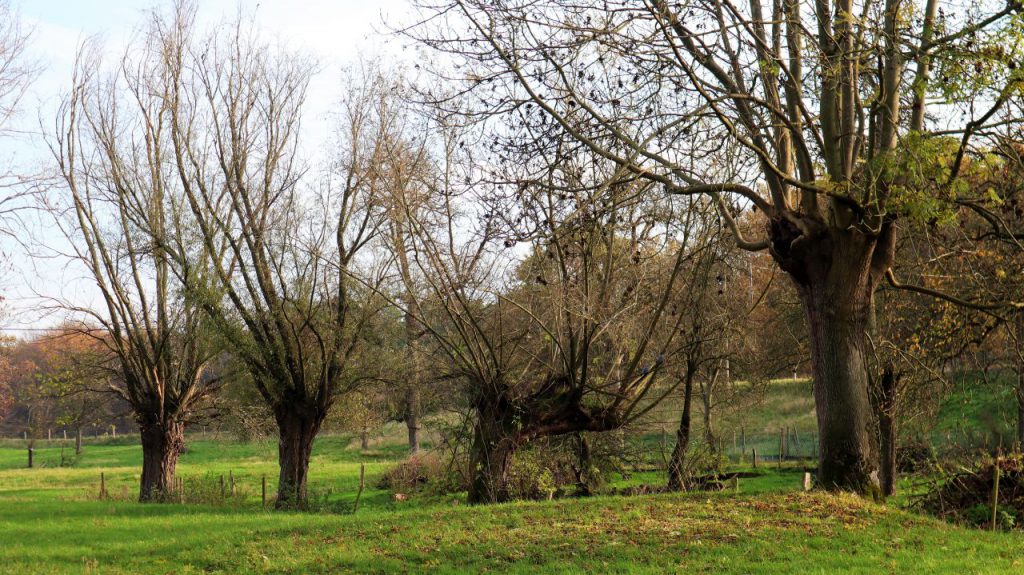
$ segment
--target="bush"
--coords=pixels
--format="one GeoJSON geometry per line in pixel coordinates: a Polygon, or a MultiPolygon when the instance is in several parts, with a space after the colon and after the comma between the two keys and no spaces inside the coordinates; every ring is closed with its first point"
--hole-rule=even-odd
{"type": "Polygon", "coordinates": [[[511,497],[515,499],[530,499],[535,500],[552,498],[562,483],[560,474],[556,478],[557,468],[553,470],[551,465],[552,461],[546,458],[540,449],[528,449],[517,452],[511,462],[509,472],[509,489],[511,497]]]}
{"type": "Polygon", "coordinates": [[[903,444],[898,446],[896,454],[897,464],[897,470],[901,473],[917,473],[931,468],[936,459],[935,451],[932,446],[927,443],[918,441],[903,444]]]}
{"type": "Polygon", "coordinates": [[[579,437],[568,436],[543,440],[517,451],[511,462],[509,473],[509,488],[511,496],[516,499],[541,500],[570,494],[577,495],[590,495],[606,487],[611,470],[616,468],[615,463],[602,448],[601,435],[587,438],[586,447],[590,457],[581,458],[582,445],[579,437]]]}
{"type": "Polygon", "coordinates": [[[1019,527],[1018,519],[1024,516],[1024,457],[1017,454],[996,458],[986,456],[972,469],[967,469],[939,478],[928,492],[921,497],[919,504],[922,509],[946,520],[977,526],[991,526],[992,516],[992,497],[997,466],[999,471],[999,489],[996,518],[998,525],[1005,528],[1019,527]]]}
{"type": "Polygon", "coordinates": [[[396,493],[411,493],[425,491],[438,495],[462,491],[468,489],[468,482],[461,472],[466,466],[458,457],[443,457],[439,452],[423,452],[411,456],[405,461],[387,470],[381,477],[377,484],[379,488],[389,490],[396,493]]]}

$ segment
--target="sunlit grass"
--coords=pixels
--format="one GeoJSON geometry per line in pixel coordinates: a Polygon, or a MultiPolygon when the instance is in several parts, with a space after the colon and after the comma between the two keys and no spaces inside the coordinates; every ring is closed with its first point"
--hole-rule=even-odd
{"type": "MultiPolygon", "coordinates": [[[[367,467],[367,485],[357,514],[276,512],[261,509],[259,483],[263,475],[276,482],[275,443],[192,440],[178,470],[183,476],[216,481],[230,472],[248,497],[232,505],[135,504],[140,458],[138,445],[89,445],[74,468],[60,468],[59,446],[39,446],[36,469],[25,469],[24,446],[0,447],[0,573],[112,573],[116,574],[279,573],[478,573],[483,571],[517,573],[827,573],[852,572],[1007,573],[1022,568],[1024,536],[963,529],[851,497],[799,493],[803,471],[797,463],[778,469],[762,465],[759,477],[740,480],[740,492],[626,497],[601,497],[479,507],[465,506],[463,497],[416,497],[400,503],[374,485],[381,472],[405,454],[401,443],[383,445],[363,454],[348,437],[324,437],[316,443],[310,481],[312,490],[338,501],[351,501],[357,489],[360,463],[367,467]],[[98,500],[99,474],[103,473],[114,499],[98,500]]],[[[660,484],[665,480],[660,472],[643,472],[614,485],[660,484]]]]}

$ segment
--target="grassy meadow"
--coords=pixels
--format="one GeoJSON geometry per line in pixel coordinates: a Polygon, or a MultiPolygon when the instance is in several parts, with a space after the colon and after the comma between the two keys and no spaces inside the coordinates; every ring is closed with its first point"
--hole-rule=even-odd
{"type": "MultiPolygon", "coordinates": [[[[316,441],[309,484],[320,512],[277,512],[262,509],[260,488],[265,475],[271,495],[276,487],[276,444],[270,441],[246,443],[209,436],[193,436],[177,470],[189,490],[219,490],[220,476],[235,478],[237,496],[204,504],[136,504],[141,451],[134,437],[88,440],[82,455],[71,467],[61,467],[61,442],[36,442],[35,469],[27,469],[24,441],[0,441],[0,573],[219,574],[248,573],[822,573],[1012,573],[1024,570],[1024,534],[994,533],[947,524],[903,508],[904,500],[884,506],[852,497],[802,492],[802,463],[760,464],[756,476],[742,479],[738,492],[612,496],[468,507],[463,496],[415,496],[400,502],[376,484],[382,472],[405,457],[400,428],[394,427],[364,452],[351,436],[327,436],[316,441]],[[350,512],[358,489],[360,464],[366,467],[366,484],[356,513],[350,512]],[[101,472],[110,498],[99,499],[101,472]]],[[[745,425],[777,430],[776,421],[757,421],[791,409],[794,422],[806,417],[806,400],[795,396],[800,384],[795,382],[771,390],[764,406],[749,412],[745,425]]],[[[636,473],[612,486],[663,482],[661,472],[636,473]]],[[[734,469],[755,470],[736,462],[734,469]]]]}

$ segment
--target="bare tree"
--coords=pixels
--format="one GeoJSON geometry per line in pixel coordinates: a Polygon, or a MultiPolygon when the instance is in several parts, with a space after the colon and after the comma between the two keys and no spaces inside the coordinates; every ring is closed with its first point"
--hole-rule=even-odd
{"type": "Polygon", "coordinates": [[[71,311],[85,316],[84,331],[108,348],[118,372],[112,388],[131,405],[142,436],[143,460],[139,500],[155,500],[173,488],[176,463],[184,445],[184,428],[189,418],[216,385],[204,370],[214,351],[203,330],[201,311],[182,298],[182,290],[171,269],[172,256],[165,247],[167,238],[178,233],[173,195],[174,177],[166,168],[166,140],[161,126],[153,123],[165,113],[161,97],[146,90],[153,77],[134,73],[164,54],[150,45],[120,62],[118,70],[109,76],[98,71],[102,63],[92,57],[88,46],[81,49],[72,88],[60,111],[51,148],[62,180],[49,196],[51,209],[70,246],[70,256],[83,266],[101,294],[101,305],[95,308],[66,304],[71,311]]]}
{"type": "MultiPolygon", "coordinates": [[[[697,387],[710,385],[706,380],[717,379],[717,367],[725,357],[729,318],[716,303],[713,296],[715,264],[722,259],[716,249],[721,243],[714,237],[706,248],[697,254],[686,270],[687,278],[678,288],[672,299],[672,310],[685,318],[674,347],[669,350],[668,356],[672,362],[668,369],[669,374],[682,380],[682,406],[680,411],[675,444],[668,462],[668,488],[680,491],[686,487],[685,473],[688,453],[691,443],[692,417],[694,392],[697,387]]],[[[705,434],[708,434],[709,409],[705,406],[705,434]]]]}
{"type": "MultiPolygon", "coordinates": [[[[23,96],[31,83],[37,76],[39,69],[35,62],[29,59],[27,53],[31,32],[23,27],[19,16],[8,0],[1,0],[0,5],[0,135],[7,137],[12,136],[11,121],[18,111],[23,96]]],[[[12,232],[25,209],[34,205],[30,200],[35,191],[25,183],[33,180],[25,174],[8,167],[0,169],[0,235],[9,236],[18,241],[18,236],[12,232]]]]}
{"type": "Polygon", "coordinates": [[[475,416],[470,454],[470,501],[478,503],[508,499],[508,470],[513,455],[523,446],[544,437],[617,429],[647,413],[679,384],[653,385],[682,320],[672,299],[684,280],[683,268],[705,247],[698,207],[692,200],[652,199],[645,192],[649,184],[582,150],[570,139],[532,141],[516,148],[492,147],[483,152],[468,143],[480,134],[451,127],[439,130],[446,137],[435,146],[445,152],[431,196],[435,201],[428,210],[407,211],[403,221],[413,239],[409,260],[426,287],[416,294],[421,321],[451,365],[449,376],[463,380],[475,416]]]}
{"type": "Polygon", "coordinates": [[[417,453],[420,448],[421,419],[424,411],[424,394],[427,382],[424,343],[426,332],[418,319],[422,313],[417,304],[423,295],[416,296],[421,283],[409,258],[415,238],[407,221],[409,217],[419,217],[438,202],[430,196],[434,165],[428,146],[431,140],[426,133],[429,129],[416,115],[410,103],[408,86],[394,74],[383,69],[380,64],[363,63],[358,76],[349,79],[349,84],[357,98],[366,101],[372,108],[372,115],[382,124],[380,144],[382,148],[375,169],[380,180],[377,200],[383,207],[382,217],[381,242],[393,269],[402,310],[403,333],[399,345],[402,350],[402,363],[392,374],[393,392],[400,396],[397,414],[407,426],[409,453],[417,453]]]}
{"type": "Polygon", "coordinates": [[[476,0],[448,2],[419,2],[426,18],[405,33],[450,55],[435,73],[462,82],[458,99],[428,89],[438,105],[465,110],[475,119],[497,114],[516,117],[542,135],[553,128],[571,135],[587,149],[673,194],[708,196],[720,205],[720,214],[744,250],[768,250],[797,288],[808,324],[820,439],[819,483],[827,488],[877,493],[877,458],[872,449],[865,349],[876,289],[881,282],[991,310],[1007,303],[969,300],[898,282],[891,270],[898,221],[930,221],[950,206],[984,192],[970,186],[968,159],[992,144],[986,135],[1021,80],[1007,40],[1017,38],[1019,3],[985,2],[960,15],[940,11],[937,0],[868,2],[788,0],[739,4],[726,0],[620,2],[520,1],[495,4],[476,0]],[[736,197],[764,217],[763,234],[750,239],[738,226],[725,198],[736,197]],[[721,155],[724,141],[744,149],[742,168],[726,174],[709,169],[721,155]]]}
{"type": "Polygon", "coordinates": [[[277,424],[279,442],[278,508],[304,504],[312,444],[338,393],[353,387],[357,379],[347,368],[358,348],[360,334],[375,310],[371,291],[353,283],[360,253],[377,232],[376,210],[369,199],[381,181],[376,170],[383,148],[378,142],[384,128],[372,114],[371,102],[351,97],[343,102],[337,155],[329,168],[312,183],[300,152],[300,127],[307,86],[316,66],[308,58],[273,47],[260,39],[243,18],[207,34],[196,28],[193,5],[181,2],[168,14],[155,13],[138,48],[152,56],[122,69],[142,100],[156,103],[135,140],[148,145],[144,152],[159,156],[159,175],[169,183],[163,191],[171,199],[175,234],[160,234],[160,227],[148,226],[157,251],[168,254],[172,270],[184,286],[186,300],[200,309],[247,371],[277,424]]]}

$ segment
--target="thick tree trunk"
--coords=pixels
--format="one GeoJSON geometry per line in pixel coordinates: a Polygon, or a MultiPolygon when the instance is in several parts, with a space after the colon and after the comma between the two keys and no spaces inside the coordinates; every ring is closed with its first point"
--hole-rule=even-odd
{"type": "Polygon", "coordinates": [[[76,455],[80,455],[82,450],[82,430],[80,426],[76,427],[75,452],[76,455]]]}
{"type": "Polygon", "coordinates": [[[511,423],[511,417],[504,413],[499,413],[494,410],[478,410],[470,456],[470,468],[471,480],[467,500],[472,504],[505,502],[511,499],[509,488],[509,469],[512,457],[520,445],[511,423]]]}
{"type": "Polygon", "coordinates": [[[804,302],[810,329],[810,342],[820,445],[818,484],[830,490],[848,490],[864,494],[871,494],[877,486],[877,472],[869,433],[870,417],[868,391],[868,377],[864,353],[867,313],[867,302],[856,298],[839,302],[835,291],[814,286],[805,291],[804,302]]]}
{"type": "Polygon", "coordinates": [[[872,448],[869,385],[865,349],[875,287],[891,261],[894,238],[891,223],[884,226],[881,237],[869,237],[858,231],[826,228],[809,238],[785,220],[775,220],[772,229],[772,254],[794,280],[808,321],[814,392],[820,442],[818,484],[829,490],[851,491],[865,495],[878,496],[877,457],[872,448]]]}
{"type": "Polygon", "coordinates": [[[140,484],[140,502],[158,501],[166,497],[173,487],[177,462],[184,445],[184,423],[175,421],[167,422],[151,422],[139,423],[143,454],[143,466],[140,484]]]}
{"type": "Polygon", "coordinates": [[[279,464],[280,470],[276,508],[290,508],[301,507],[306,503],[309,462],[314,441],[324,419],[324,414],[319,410],[293,405],[284,405],[275,410],[279,434],[279,464]]]}
{"type": "Polygon", "coordinates": [[[677,491],[684,489],[684,472],[686,452],[689,444],[691,423],[691,405],[693,382],[692,371],[688,370],[684,382],[684,401],[679,426],[677,430],[677,440],[669,461],[668,476],[668,489],[677,491]]]}
{"type": "Polygon", "coordinates": [[[421,428],[420,419],[420,394],[417,383],[413,382],[406,390],[405,401],[405,422],[407,427],[408,437],[408,445],[410,454],[415,454],[420,450],[419,433],[421,428]]]}

